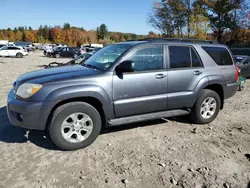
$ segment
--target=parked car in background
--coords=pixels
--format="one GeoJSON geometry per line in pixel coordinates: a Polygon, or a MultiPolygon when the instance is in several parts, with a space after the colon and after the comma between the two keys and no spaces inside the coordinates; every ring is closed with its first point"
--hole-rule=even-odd
{"type": "Polygon", "coordinates": [[[92,54],[86,53],[84,54],[83,54],[79,56],[75,59],[68,61],[70,62],[64,63],[56,62],[52,62],[47,65],[43,65],[43,66],[45,69],[50,68],[52,68],[64,66],[71,66],[75,65],[82,64],[89,58],[93,55],[90,55],[92,54]]]}
{"type": "Polygon", "coordinates": [[[5,57],[13,57],[22,58],[24,56],[28,55],[27,51],[25,51],[22,47],[14,46],[2,46],[4,47],[0,48],[0,56],[5,57]]]}
{"type": "Polygon", "coordinates": [[[88,53],[92,55],[94,54],[103,48],[96,47],[98,48],[94,48],[91,52],[88,53]]]}
{"type": "Polygon", "coordinates": [[[241,76],[248,77],[250,77],[250,56],[239,55],[235,55],[234,57],[236,64],[240,70],[240,72],[241,76]]]}
{"type": "Polygon", "coordinates": [[[20,41],[18,41],[13,44],[16,46],[18,46],[23,48],[26,47],[32,47],[32,43],[30,42],[20,41]]]}
{"type": "Polygon", "coordinates": [[[55,51],[57,51],[61,49],[63,47],[61,46],[56,46],[52,48],[48,48],[47,50],[44,50],[44,55],[47,56],[51,56],[51,54],[55,51]]]}
{"type": "Polygon", "coordinates": [[[81,55],[81,53],[80,48],[68,47],[63,47],[59,49],[52,52],[51,55],[52,56],[56,58],[64,57],[73,58],[75,59],[76,58],[80,55],[81,55]]]}
{"type": "Polygon", "coordinates": [[[3,44],[0,44],[0,48],[1,48],[8,45],[3,44]]]}

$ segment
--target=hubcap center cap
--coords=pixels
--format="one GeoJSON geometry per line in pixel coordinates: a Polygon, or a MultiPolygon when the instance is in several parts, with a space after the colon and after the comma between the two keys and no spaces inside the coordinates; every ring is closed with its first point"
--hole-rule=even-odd
{"type": "Polygon", "coordinates": [[[81,126],[79,123],[76,123],[74,126],[75,130],[78,131],[80,130],[81,126]]]}

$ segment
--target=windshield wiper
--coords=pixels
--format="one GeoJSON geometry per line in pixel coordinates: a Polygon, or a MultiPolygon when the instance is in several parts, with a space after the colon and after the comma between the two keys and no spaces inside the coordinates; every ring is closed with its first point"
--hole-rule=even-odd
{"type": "Polygon", "coordinates": [[[100,69],[100,68],[90,64],[81,64],[84,66],[89,67],[93,69],[102,71],[102,69],[100,69]]]}

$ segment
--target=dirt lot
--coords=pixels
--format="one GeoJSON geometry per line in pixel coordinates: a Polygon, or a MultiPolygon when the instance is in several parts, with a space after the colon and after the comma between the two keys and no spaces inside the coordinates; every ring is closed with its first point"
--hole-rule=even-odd
{"type": "MultiPolygon", "coordinates": [[[[161,120],[148,122],[109,129],[103,132],[94,143],[88,148],[72,152],[63,152],[58,150],[49,139],[45,137],[43,132],[35,131],[28,131],[11,125],[6,114],[6,103],[7,95],[18,75],[31,70],[40,69],[38,65],[47,64],[55,59],[43,57],[40,51],[22,59],[10,58],[0,58],[0,80],[0,187],[12,188],[23,187],[50,187],[81,187],[86,188],[121,187],[150,188],[163,187],[198,188],[237,188],[245,188],[250,187],[250,84],[248,83],[245,90],[237,93],[235,97],[228,101],[216,120],[211,124],[202,126],[192,125],[187,117],[175,118],[168,120],[161,120]]],[[[66,62],[68,59],[60,59],[59,62],[66,62]]]]}

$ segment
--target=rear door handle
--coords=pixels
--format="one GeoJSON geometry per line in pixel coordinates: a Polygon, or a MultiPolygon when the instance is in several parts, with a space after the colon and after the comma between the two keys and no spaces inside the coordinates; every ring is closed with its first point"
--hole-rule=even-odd
{"type": "Polygon", "coordinates": [[[194,71],[193,74],[196,75],[201,75],[203,73],[201,72],[197,70],[198,71],[194,71]]]}
{"type": "Polygon", "coordinates": [[[166,75],[162,74],[156,74],[155,77],[157,79],[162,79],[166,77],[166,75]]]}

